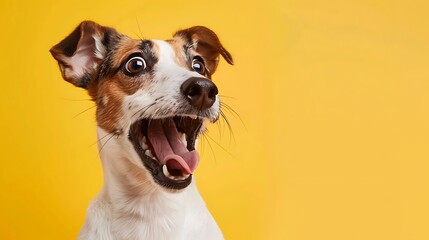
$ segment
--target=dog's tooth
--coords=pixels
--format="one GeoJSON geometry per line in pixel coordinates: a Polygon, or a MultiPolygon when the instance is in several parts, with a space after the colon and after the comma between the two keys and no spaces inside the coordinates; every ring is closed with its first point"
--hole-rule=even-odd
{"type": "Polygon", "coordinates": [[[181,176],[176,177],[176,179],[180,180],[184,180],[188,178],[190,175],[191,174],[184,174],[181,176]]]}
{"type": "Polygon", "coordinates": [[[149,147],[145,142],[141,142],[141,147],[144,149],[142,150],[147,150],[149,147]]]}
{"type": "Polygon", "coordinates": [[[163,168],[163,172],[165,176],[171,178],[172,177],[168,170],[168,169],[166,165],[163,165],[162,170],[163,168]]]}
{"type": "Polygon", "coordinates": [[[181,138],[181,140],[185,146],[187,145],[186,136],[184,133],[182,133],[181,138]]]}
{"type": "Polygon", "coordinates": [[[154,157],[150,150],[149,149],[145,151],[145,155],[146,155],[152,158],[153,157],[154,157]]]}
{"type": "Polygon", "coordinates": [[[195,118],[196,120],[198,116],[196,115],[190,115],[190,118],[195,120],[195,118]]]}
{"type": "Polygon", "coordinates": [[[142,139],[143,143],[147,143],[147,140],[145,136],[144,135],[142,139]]]}

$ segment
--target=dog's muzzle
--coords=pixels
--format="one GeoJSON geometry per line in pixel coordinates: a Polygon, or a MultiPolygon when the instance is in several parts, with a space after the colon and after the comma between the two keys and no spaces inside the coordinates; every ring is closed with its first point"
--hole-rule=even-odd
{"type": "Polygon", "coordinates": [[[188,109],[193,109],[188,113],[185,112],[179,115],[173,117],[159,118],[153,119],[147,118],[139,120],[131,125],[129,134],[129,138],[140,157],[144,165],[151,173],[156,183],[170,189],[182,189],[188,186],[192,180],[192,175],[199,162],[199,155],[195,148],[196,140],[200,132],[205,118],[195,113],[204,113],[208,111],[216,101],[218,90],[215,84],[210,80],[203,78],[190,78],[183,83],[180,89],[185,99],[184,103],[189,104],[188,109]]]}

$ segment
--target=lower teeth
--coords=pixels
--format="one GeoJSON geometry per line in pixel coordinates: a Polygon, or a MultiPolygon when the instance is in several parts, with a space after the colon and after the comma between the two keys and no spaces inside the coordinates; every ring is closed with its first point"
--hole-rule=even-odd
{"type": "Polygon", "coordinates": [[[152,158],[154,157],[150,150],[146,150],[145,152],[145,156],[146,155],[152,158]]]}
{"type": "Polygon", "coordinates": [[[173,176],[170,174],[166,165],[162,165],[164,166],[161,168],[163,168],[163,172],[165,176],[170,178],[171,177],[173,176]]]}
{"type": "Polygon", "coordinates": [[[189,177],[191,175],[187,174],[183,174],[180,176],[174,176],[170,174],[166,165],[162,165],[164,166],[162,167],[164,175],[169,178],[173,180],[183,180],[189,177]]]}

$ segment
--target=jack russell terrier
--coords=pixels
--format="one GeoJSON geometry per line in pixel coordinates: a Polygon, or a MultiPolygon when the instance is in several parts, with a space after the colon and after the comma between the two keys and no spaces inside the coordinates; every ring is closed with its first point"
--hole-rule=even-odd
{"type": "Polygon", "coordinates": [[[80,232],[78,239],[100,240],[137,239],[161,240],[165,239],[198,240],[223,239],[222,233],[206,207],[198,191],[192,176],[200,160],[196,147],[197,137],[205,130],[204,121],[215,122],[221,113],[218,89],[210,78],[217,68],[220,54],[231,66],[233,62],[231,55],[221,44],[216,34],[206,27],[198,26],[176,32],[171,40],[157,40],[133,39],[119,33],[113,28],[103,26],[91,21],[84,21],[66,38],[49,50],[58,62],[63,78],[78,87],[86,89],[96,105],[96,111],[98,146],[104,173],[104,184],[100,193],[89,206],[85,223],[80,232]]]}

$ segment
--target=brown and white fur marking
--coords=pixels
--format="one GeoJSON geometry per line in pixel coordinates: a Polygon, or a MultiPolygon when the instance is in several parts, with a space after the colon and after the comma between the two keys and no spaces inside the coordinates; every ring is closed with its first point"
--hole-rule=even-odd
{"type": "Polygon", "coordinates": [[[192,174],[199,162],[199,157],[194,147],[198,136],[204,129],[204,121],[216,122],[220,113],[220,102],[216,85],[210,80],[217,67],[220,55],[229,63],[234,64],[231,55],[224,49],[215,33],[207,28],[199,26],[178,31],[170,41],[133,39],[119,33],[115,29],[99,25],[90,21],[84,21],[68,36],[50,50],[54,58],[58,61],[63,78],[76,86],[86,89],[96,105],[97,133],[100,153],[104,174],[104,183],[101,192],[93,201],[88,209],[86,221],[77,239],[103,240],[134,239],[151,239],[156,240],[169,239],[197,240],[223,239],[222,233],[206,207],[196,187],[192,174]]]}

